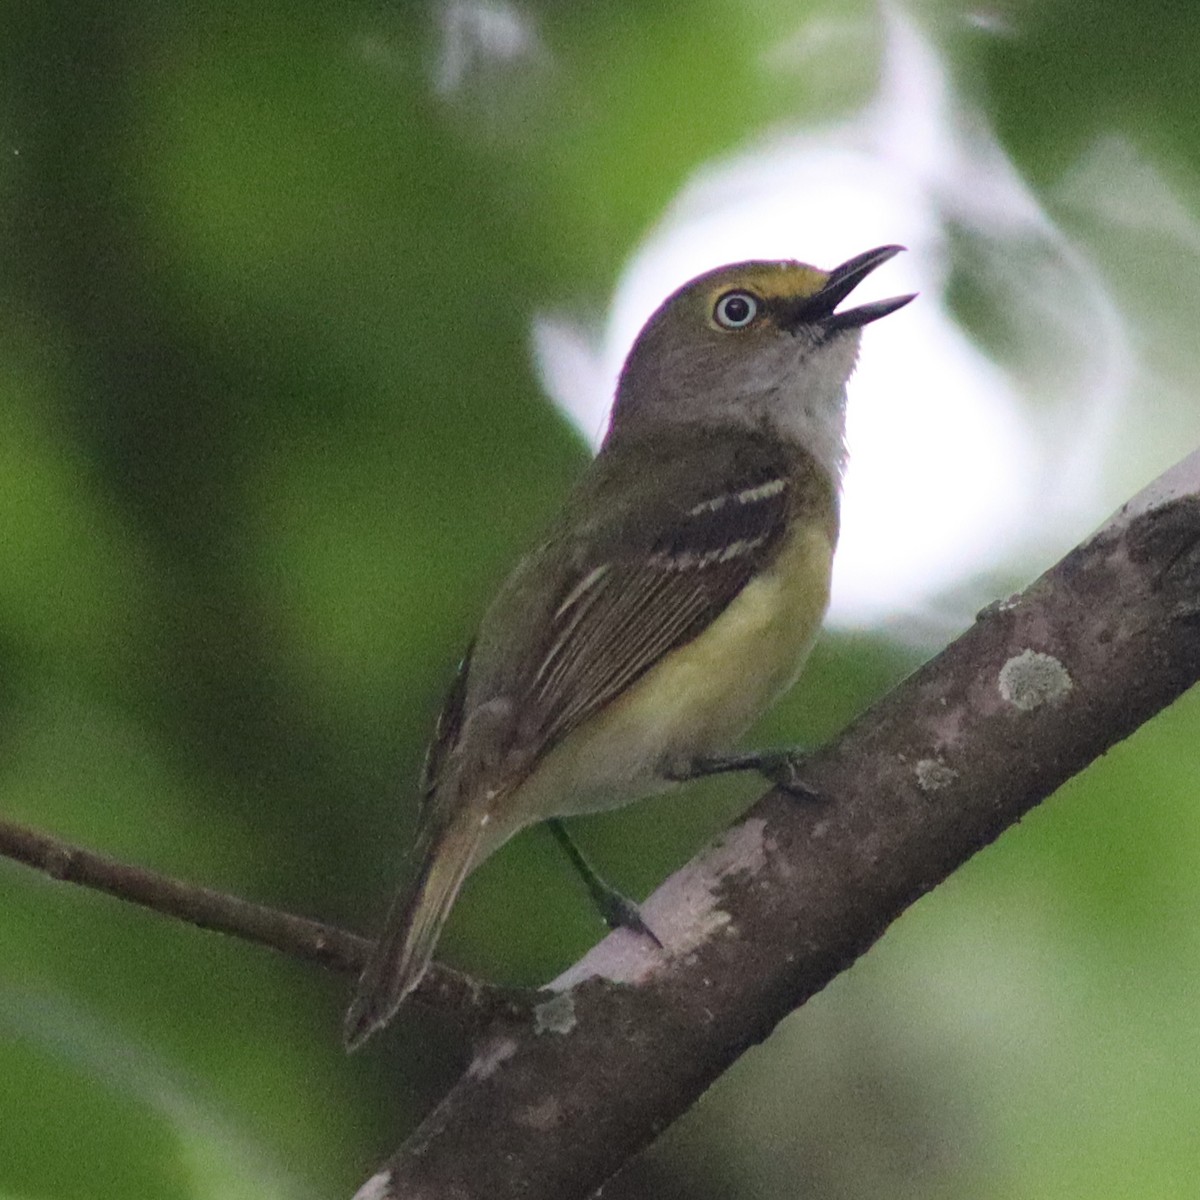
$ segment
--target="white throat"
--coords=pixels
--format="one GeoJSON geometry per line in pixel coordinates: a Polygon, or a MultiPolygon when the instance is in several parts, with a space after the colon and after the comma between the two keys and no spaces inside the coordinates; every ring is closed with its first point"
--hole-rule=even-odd
{"type": "Polygon", "coordinates": [[[802,364],[773,362],[765,355],[760,370],[747,381],[749,385],[739,408],[751,425],[770,427],[781,439],[807,450],[827,472],[836,485],[840,487],[846,464],[846,385],[857,358],[860,339],[855,336],[840,338],[812,349],[802,357],[802,364]]]}

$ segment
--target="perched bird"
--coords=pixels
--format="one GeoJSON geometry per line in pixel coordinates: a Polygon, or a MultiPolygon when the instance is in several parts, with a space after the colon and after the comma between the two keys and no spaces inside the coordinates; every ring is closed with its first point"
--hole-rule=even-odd
{"type": "MultiPolygon", "coordinates": [[[[467,875],[521,828],[540,821],[616,807],[690,777],[719,770],[759,769],[775,775],[788,764],[778,756],[746,755],[718,758],[798,676],[827,606],[845,450],[846,385],[858,355],[862,327],[911,301],[910,294],[838,312],[836,308],[865,276],[903,248],[884,245],[827,272],[794,261],[752,261],[714,269],[673,292],[643,327],[622,369],[606,439],[543,541],[518,563],[486,613],[447,698],[426,759],[415,877],[397,897],[362,976],[344,1024],[350,1049],[388,1022],[424,974],[443,925],[467,875]]],[[[638,926],[636,908],[617,904],[609,919],[638,926]]]]}

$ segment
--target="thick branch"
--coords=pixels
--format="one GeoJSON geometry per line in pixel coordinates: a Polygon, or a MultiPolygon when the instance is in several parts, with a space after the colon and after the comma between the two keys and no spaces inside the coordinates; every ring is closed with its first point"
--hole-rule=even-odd
{"type": "MultiPolygon", "coordinates": [[[[52,878],[98,890],[205,929],[232,935],[335,970],[352,974],[360,971],[372,943],[349,932],[114,860],[5,820],[0,822],[0,854],[40,870],[52,878]]],[[[516,991],[486,986],[448,968],[434,966],[413,998],[452,1011],[470,1025],[485,1023],[501,1015],[518,1017],[529,1012],[529,1003],[516,991]]]]}
{"type": "Polygon", "coordinates": [[[642,908],[665,948],[619,930],[554,984],[557,996],[538,1007],[533,1023],[500,1022],[479,1042],[472,1066],[387,1167],[360,1189],[359,1200],[576,1199],[588,1196],[694,1101],[737,1057],[865,951],[904,909],[1078,771],[1173,700],[1200,675],[1200,453],[1177,467],[1018,597],[990,607],[967,633],[883,700],[810,762],[805,777],[826,802],[802,804],[769,794],[715,846],[667,881],[642,908]]]}

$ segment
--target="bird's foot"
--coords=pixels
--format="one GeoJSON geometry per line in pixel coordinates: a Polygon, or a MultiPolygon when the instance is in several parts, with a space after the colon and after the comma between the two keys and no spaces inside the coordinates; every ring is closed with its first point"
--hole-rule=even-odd
{"type": "Polygon", "coordinates": [[[676,782],[733,772],[754,771],[764,776],[779,789],[796,798],[811,801],[820,800],[820,795],[802,779],[802,769],[807,756],[802,750],[782,749],[698,758],[668,773],[668,778],[676,782]]]}

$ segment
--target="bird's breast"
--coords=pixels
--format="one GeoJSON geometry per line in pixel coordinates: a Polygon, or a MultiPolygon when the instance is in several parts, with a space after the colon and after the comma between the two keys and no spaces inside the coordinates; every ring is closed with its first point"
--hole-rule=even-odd
{"type": "Polygon", "coordinates": [[[833,544],[826,525],[801,521],[793,528],[771,565],[748,583],[721,614],[693,640],[669,653],[627,690],[555,747],[521,788],[521,806],[533,820],[617,807],[667,786],[662,773],[670,766],[726,749],[795,681],[811,648],[828,603],[833,544]]]}

